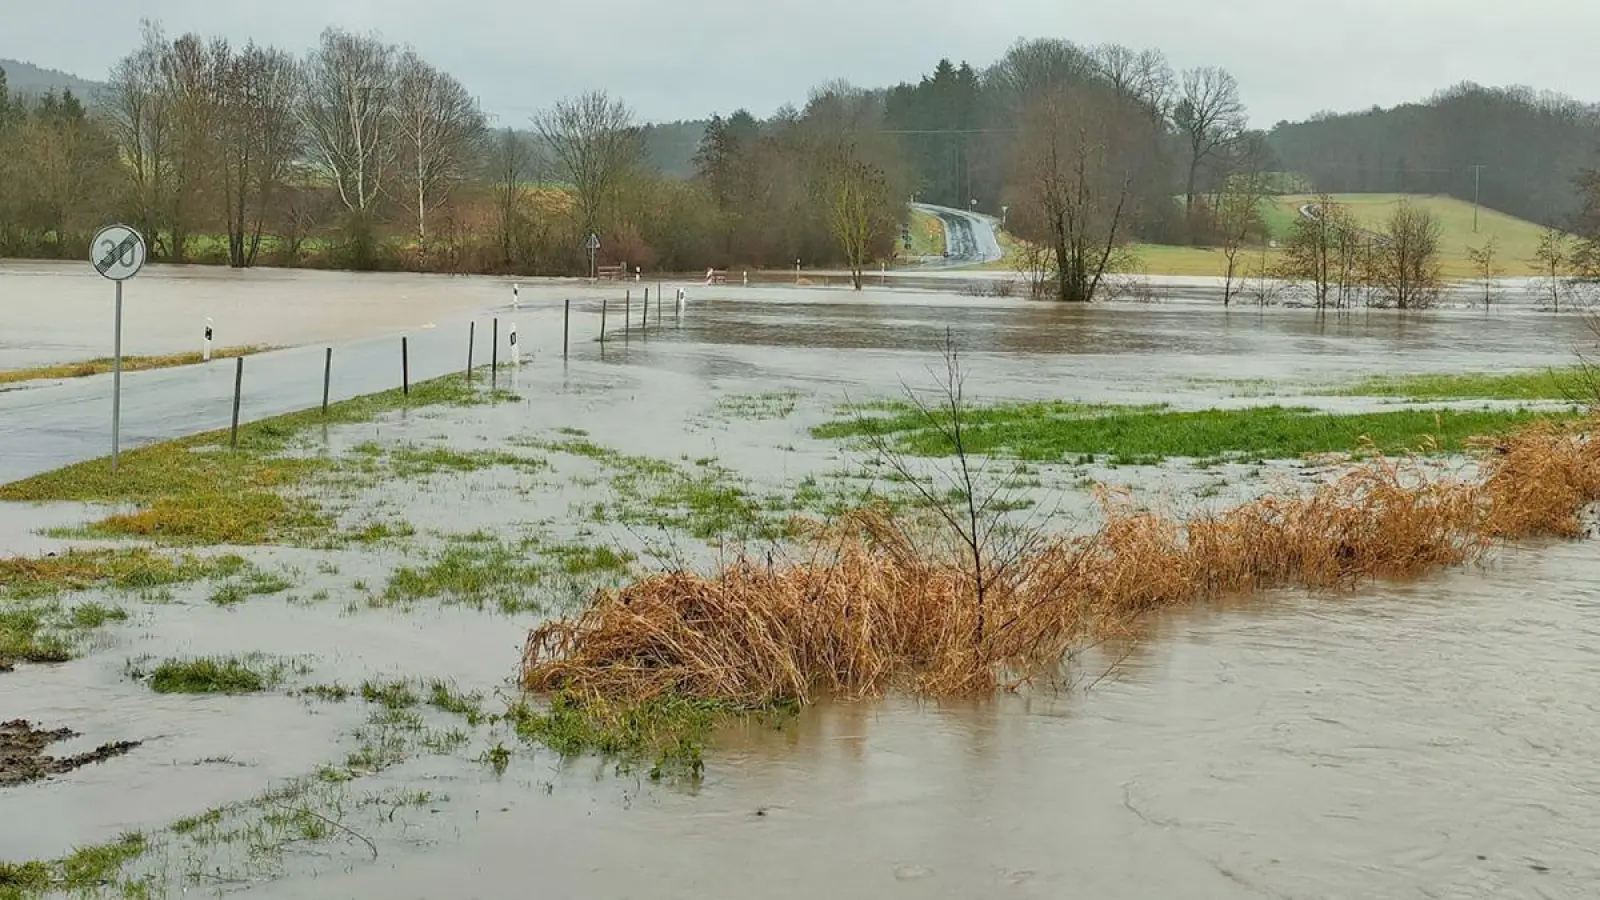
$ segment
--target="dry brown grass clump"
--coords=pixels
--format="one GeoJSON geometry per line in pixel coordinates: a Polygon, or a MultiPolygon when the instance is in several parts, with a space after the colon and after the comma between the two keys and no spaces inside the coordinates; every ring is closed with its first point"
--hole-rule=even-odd
{"type": "Polygon", "coordinates": [[[1409,578],[1476,559],[1495,538],[1576,535],[1580,508],[1600,498],[1600,447],[1577,429],[1538,424],[1487,450],[1473,480],[1432,475],[1421,466],[1374,459],[1300,498],[1269,497],[1187,522],[1133,509],[1124,498],[1106,497],[1106,524],[1094,535],[1041,540],[1017,556],[986,555],[981,573],[959,546],[923,525],[864,510],[809,532],[809,558],[775,567],[739,561],[710,578],[681,573],[656,576],[604,596],[577,620],[549,623],[530,634],[524,654],[524,683],[530,688],[634,701],[673,694],[755,705],[822,694],[855,697],[897,689],[935,696],[991,691],[1001,682],[1051,670],[1079,642],[1125,629],[1146,611],[1275,587],[1346,588],[1373,578],[1409,578]]]}

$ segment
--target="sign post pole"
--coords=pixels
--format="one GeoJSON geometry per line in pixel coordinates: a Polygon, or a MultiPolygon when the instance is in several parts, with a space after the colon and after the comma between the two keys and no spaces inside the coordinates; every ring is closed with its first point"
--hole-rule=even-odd
{"type": "Polygon", "coordinates": [[[118,470],[120,427],[120,387],[122,371],[122,353],[121,348],[122,336],[123,290],[122,281],[115,281],[115,323],[113,385],[112,434],[111,470],[114,474],[118,470]]]}
{"type": "Polygon", "coordinates": [[[111,472],[117,472],[120,456],[120,392],[122,369],[123,282],[137,274],[145,262],[147,248],[141,235],[128,226],[118,224],[102,228],[91,241],[90,262],[99,274],[115,283],[113,382],[111,472]]]}

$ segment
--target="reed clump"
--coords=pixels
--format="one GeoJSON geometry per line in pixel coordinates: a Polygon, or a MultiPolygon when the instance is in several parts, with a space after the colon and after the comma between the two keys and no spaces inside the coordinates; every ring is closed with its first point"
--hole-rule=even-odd
{"type": "Polygon", "coordinates": [[[657,575],[601,596],[578,618],[548,623],[528,635],[522,677],[528,689],[615,702],[644,702],[663,697],[705,698],[748,708],[821,696],[858,697],[900,690],[931,697],[981,693],[1054,669],[1076,645],[1125,630],[1151,610],[1270,588],[1346,589],[1375,578],[1405,579],[1476,560],[1498,539],[1576,536],[1583,507],[1600,499],[1600,445],[1588,437],[1597,419],[1584,426],[1535,424],[1483,448],[1470,476],[1438,475],[1420,462],[1372,458],[1300,497],[1266,497],[1218,514],[1186,520],[1134,508],[1126,496],[1106,493],[1104,526],[1090,535],[1042,537],[1017,554],[966,553],[960,542],[920,519],[868,508],[802,530],[803,557],[774,564],[740,559],[710,577],[680,572],[657,575]]]}

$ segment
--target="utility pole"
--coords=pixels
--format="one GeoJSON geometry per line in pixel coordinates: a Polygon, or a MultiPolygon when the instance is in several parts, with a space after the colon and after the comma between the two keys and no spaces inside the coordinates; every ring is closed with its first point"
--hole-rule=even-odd
{"type": "Polygon", "coordinates": [[[1474,223],[1473,230],[1474,234],[1478,233],[1479,227],[1479,190],[1481,182],[1481,170],[1486,167],[1482,165],[1473,165],[1474,175],[1474,223]]]}

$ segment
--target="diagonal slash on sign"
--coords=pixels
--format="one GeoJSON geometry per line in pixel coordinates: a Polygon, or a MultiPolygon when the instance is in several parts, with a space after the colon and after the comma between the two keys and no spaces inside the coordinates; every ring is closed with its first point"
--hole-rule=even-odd
{"type": "Polygon", "coordinates": [[[97,267],[102,274],[110,269],[126,251],[135,246],[137,242],[137,236],[130,234],[124,238],[122,242],[106,254],[100,261],[97,267]]]}

